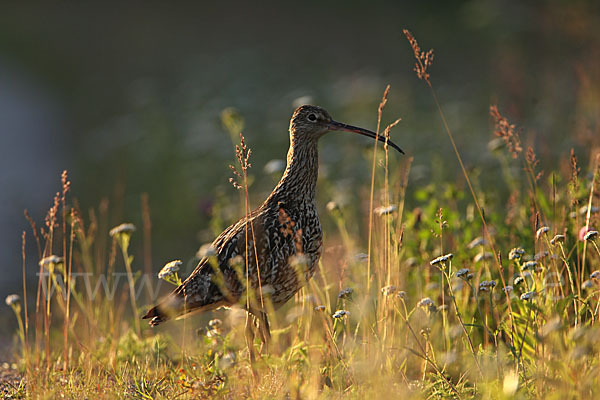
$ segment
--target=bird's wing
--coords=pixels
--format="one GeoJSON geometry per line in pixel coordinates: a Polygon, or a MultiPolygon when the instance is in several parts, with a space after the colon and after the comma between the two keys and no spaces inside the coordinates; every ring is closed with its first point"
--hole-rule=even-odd
{"type": "MultiPolygon", "coordinates": [[[[241,269],[232,264],[232,259],[239,255],[245,258],[246,250],[246,231],[248,231],[249,244],[248,249],[248,259],[250,263],[254,263],[254,245],[252,239],[252,227],[256,238],[263,231],[261,213],[259,209],[250,214],[248,230],[245,217],[230,226],[218,236],[212,244],[216,251],[216,257],[206,257],[199,261],[198,265],[186,280],[160,303],[149,311],[143,318],[145,319],[152,318],[151,325],[157,325],[164,321],[189,312],[213,309],[223,305],[232,305],[238,301],[243,291],[245,279],[245,266],[243,261],[241,269]]],[[[256,248],[259,255],[262,251],[261,241],[256,239],[256,248]]]]}

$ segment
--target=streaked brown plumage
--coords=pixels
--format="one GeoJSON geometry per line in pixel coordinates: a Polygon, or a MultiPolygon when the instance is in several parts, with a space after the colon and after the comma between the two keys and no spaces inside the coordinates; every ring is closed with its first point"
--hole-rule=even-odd
{"type": "MultiPolygon", "coordinates": [[[[318,139],[329,131],[336,130],[353,132],[374,138],[385,142],[385,138],[370,131],[336,122],[331,117],[327,111],[317,106],[305,105],[295,110],[290,123],[290,146],[287,157],[287,166],[279,183],[264,203],[250,214],[247,226],[245,217],[227,228],[212,244],[216,253],[216,263],[204,257],[189,277],[163,301],[148,311],[143,319],[151,319],[150,324],[155,326],[171,318],[194,311],[207,311],[218,307],[239,304],[258,317],[267,337],[268,327],[266,300],[270,301],[275,309],[287,302],[313,275],[322,251],[322,233],[315,202],[315,192],[318,170],[318,139]],[[246,275],[251,284],[250,303],[246,297],[246,275]],[[246,255],[248,268],[246,272],[246,255]]],[[[389,145],[401,152],[399,147],[388,140],[389,145]]]]}

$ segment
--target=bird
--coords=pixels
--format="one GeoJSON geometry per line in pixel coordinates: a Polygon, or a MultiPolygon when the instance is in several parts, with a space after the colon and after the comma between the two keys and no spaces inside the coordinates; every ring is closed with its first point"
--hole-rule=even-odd
{"type": "Polygon", "coordinates": [[[313,276],[323,249],[323,237],[315,199],[318,170],[318,140],[329,131],[346,131],[366,136],[383,142],[403,154],[401,148],[385,137],[369,130],[335,121],[325,109],[312,105],[303,105],[294,110],[289,127],[290,146],[288,151],[286,167],[280,180],[270,195],[259,207],[224,230],[212,243],[213,253],[201,260],[188,278],[170,294],[145,314],[142,319],[150,319],[149,324],[154,327],[168,320],[194,312],[210,311],[221,307],[242,306],[257,323],[263,344],[271,337],[267,312],[279,308],[297,293],[313,276]]]}

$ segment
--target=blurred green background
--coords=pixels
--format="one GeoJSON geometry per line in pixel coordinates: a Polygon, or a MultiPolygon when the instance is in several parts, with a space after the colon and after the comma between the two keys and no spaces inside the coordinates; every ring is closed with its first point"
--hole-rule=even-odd
{"type": "MultiPolygon", "coordinates": [[[[492,137],[488,111],[490,103],[498,103],[501,111],[523,128],[524,145],[535,144],[543,168],[557,168],[557,157],[571,149],[598,145],[600,102],[600,1],[529,1],[472,0],[451,2],[347,1],[259,2],[132,2],[127,4],[100,2],[4,2],[0,15],[0,271],[0,298],[20,290],[21,231],[29,229],[22,212],[26,207],[40,224],[60,184],[60,171],[68,169],[73,193],[87,219],[87,210],[109,199],[110,226],[129,221],[141,228],[140,194],[148,192],[152,222],[152,254],[155,271],[172,258],[191,259],[200,245],[213,239],[209,224],[213,205],[222,197],[239,196],[227,181],[234,154],[231,138],[221,123],[221,112],[231,106],[245,119],[244,134],[252,150],[252,197],[254,206],[270,191],[280,175],[262,169],[270,159],[285,159],[288,143],[287,129],[292,109],[305,102],[324,106],[338,120],[372,129],[376,127],[377,107],[386,84],[392,87],[383,123],[404,119],[391,136],[414,160],[408,191],[435,178],[455,180],[460,172],[428,90],[412,71],[414,57],[401,29],[411,30],[424,50],[435,48],[432,80],[468,168],[477,167],[482,184],[494,187],[497,163],[485,147],[492,137]]],[[[320,196],[320,208],[332,194],[349,196],[348,201],[359,201],[352,188],[369,183],[370,169],[362,150],[372,143],[362,138],[332,133],[320,143],[323,172],[335,185],[320,196]]],[[[33,283],[37,261],[34,247],[29,245],[28,275],[33,283]]],[[[141,232],[133,242],[139,269],[142,262],[141,232]]],[[[239,207],[224,216],[240,217],[239,207]]],[[[3,324],[2,333],[11,333],[9,325],[3,324]]],[[[15,318],[5,311],[2,320],[15,318]]]]}

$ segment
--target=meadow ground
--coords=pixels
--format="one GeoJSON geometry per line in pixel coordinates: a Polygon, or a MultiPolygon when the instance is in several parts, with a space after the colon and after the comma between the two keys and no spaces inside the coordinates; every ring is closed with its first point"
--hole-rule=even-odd
{"type": "MultiPolygon", "coordinates": [[[[249,360],[244,329],[244,312],[220,310],[207,315],[172,322],[151,330],[139,318],[156,296],[158,278],[132,257],[131,246],[147,245],[152,221],[146,209],[142,226],[108,226],[109,206],[87,212],[69,197],[70,185],[66,171],[61,178],[62,185],[44,223],[31,221],[32,233],[23,233],[23,241],[35,241],[39,253],[22,256],[40,260],[36,292],[6,298],[18,321],[14,365],[4,364],[0,373],[4,398],[303,398],[594,398],[600,394],[600,328],[600,239],[596,229],[600,224],[600,142],[590,143],[581,155],[569,149],[561,158],[544,162],[555,167],[542,172],[535,148],[524,145],[523,132],[503,115],[501,105],[489,107],[493,130],[488,150],[497,161],[498,179],[491,183],[474,167],[465,167],[428,72],[434,53],[421,51],[415,39],[405,31],[416,58],[415,71],[431,94],[445,130],[442,135],[462,172],[454,181],[439,179],[413,186],[408,178],[412,163],[411,157],[398,158],[379,143],[363,155],[372,167],[372,180],[348,189],[323,177],[319,182],[319,199],[328,199],[321,215],[325,229],[325,249],[315,277],[283,308],[271,314],[273,341],[253,366],[249,360]]],[[[221,198],[213,207],[211,227],[216,235],[232,221],[230,210],[238,208],[238,199],[221,198]]],[[[174,264],[160,276],[166,284],[179,282],[182,265],[174,264]]],[[[222,117],[236,139],[239,126],[227,111],[222,117]]],[[[378,111],[380,122],[385,110],[387,89],[378,111]]],[[[390,135],[389,126],[377,130],[390,135]]]]}

